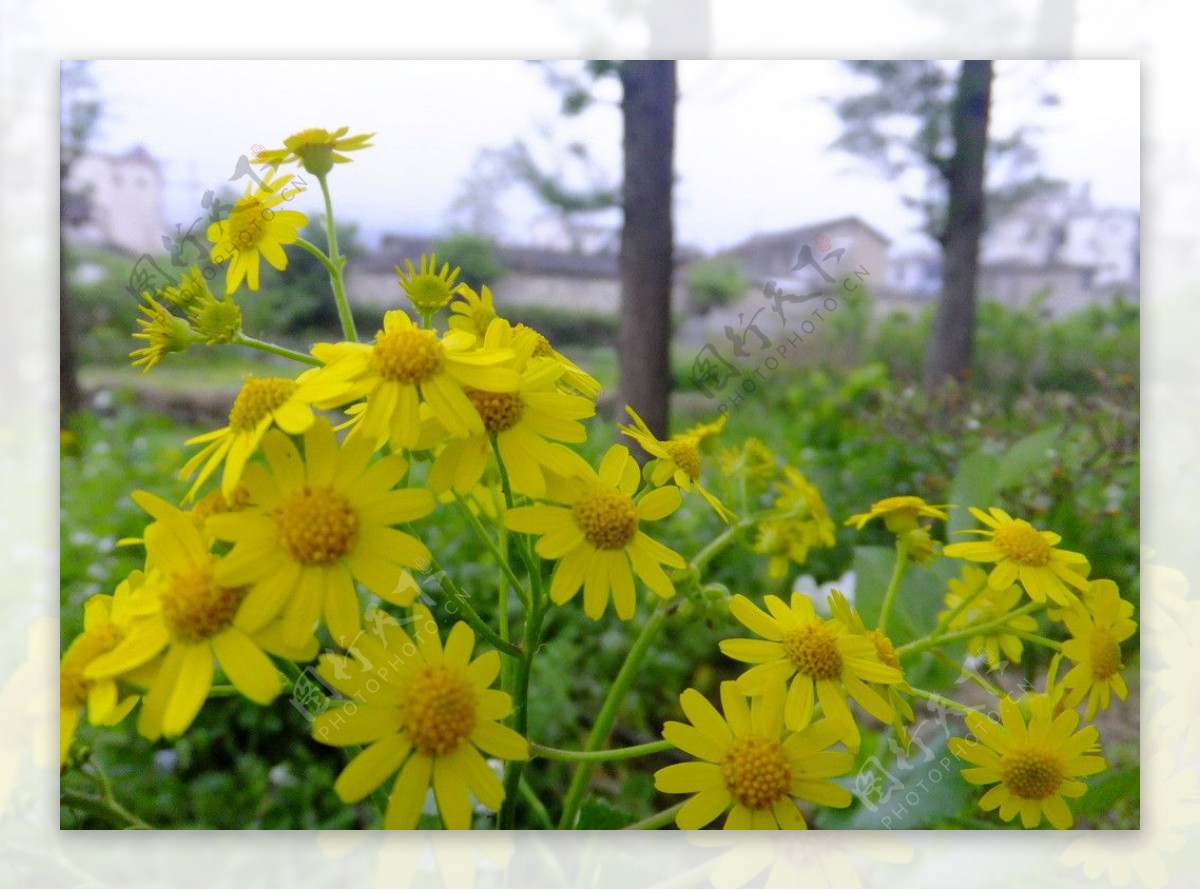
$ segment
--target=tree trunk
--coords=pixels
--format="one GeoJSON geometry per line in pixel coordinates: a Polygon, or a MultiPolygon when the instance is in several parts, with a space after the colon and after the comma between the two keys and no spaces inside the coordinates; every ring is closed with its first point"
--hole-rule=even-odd
{"type": "MultiPolygon", "coordinates": [[[[60,291],[59,308],[60,342],[60,429],[66,429],[69,419],[82,408],[82,399],[77,376],[77,364],[73,333],[68,305],[69,272],[68,249],[65,239],[62,234],[62,213],[65,203],[65,197],[60,196],[60,291]]],[[[60,189],[65,189],[65,171],[60,184],[60,189]]]]}
{"type": "Polygon", "coordinates": [[[674,61],[627,61],[621,65],[624,129],[623,223],[620,256],[621,301],[619,322],[620,398],[618,417],[626,403],[633,407],[657,436],[665,437],[668,433],[670,380],[671,291],[673,267],[673,220],[672,199],[676,70],[674,61]]]}
{"type": "Polygon", "coordinates": [[[969,376],[974,344],[978,259],[984,212],[984,174],[992,75],[992,61],[963,61],[952,112],[953,153],[948,166],[948,207],[945,230],[941,238],[944,256],[943,288],[927,353],[926,383],[929,388],[938,387],[948,376],[964,380],[969,376]]]}

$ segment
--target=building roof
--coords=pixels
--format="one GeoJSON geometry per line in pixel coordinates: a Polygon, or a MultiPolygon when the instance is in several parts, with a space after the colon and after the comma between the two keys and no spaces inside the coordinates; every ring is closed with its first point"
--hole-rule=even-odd
{"type": "Polygon", "coordinates": [[[766,244],[784,241],[790,245],[808,242],[832,227],[843,225],[856,225],[885,245],[889,245],[892,240],[856,215],[851,215],[822,221],[790,229],[766,233],[758,233],[722,253],[734,253],[744,249],[758,247],[766,244]]]}

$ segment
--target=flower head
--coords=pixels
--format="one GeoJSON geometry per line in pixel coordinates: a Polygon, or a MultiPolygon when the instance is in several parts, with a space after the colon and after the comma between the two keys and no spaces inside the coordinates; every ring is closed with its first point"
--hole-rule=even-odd
{"type": "Polygon", "coordinates": [[[546,337],[534,329],[524,324],[514,325],[514,334],[518,339],[527,338],[532,344],[532,357],[537,358],[550,358],[561,364],[565,369],[562,381],[566,386],[583,396],[594,401],[599,397],[603,388],[599,382],[574,362],[555,349],[546,337]]]}
{"type": "Polygon", "coordinates": [[[456,266],[452,270],[449,263],[443,263],[442,268],[438,271],[436,254],[427,256],[421,255],[418,268],[414,268],[411,260],[406,260],[406,267],[395,266],[395,270],[401,286],[416,309],[425,316],[446,307],[455,291],[457,279],[462,269],[456,266]]]}
{"type": "Polygon", "coordinates": [[[141,330],[133,334],[133,338],[146,341],[148,345],[130,352],[134,367],[144,364],[143,373],[148,372],[169,353],[186,351],[196,339],[189,324],[158,302],[147,292],[142,297],[147,303],[138,307],[147,319],[136,319],[141,330]]]}
{"type": "Polygon", "coordinates": [[[740,448],[726,448],[721,450],[718,457],[720,467],[723,473],[729,476],[743,474],[749,484],[763,484],[776,473],[778,459],[766,444],[756,437],[750,437],[745,440],[740,448]]]}
{"type": "Polygon", "coordinates": [[[298,161],[305,170],[319,177],[326,175],[335,163],[345,163],[352,160],[339,152],[357,150],[370,147],[369,141],[375,134],[363,134],[347,137],[348,126],[343,126],[332,133],[322,128],[312,128],[301,131],[286,138],[283,149],[265,150],[259,152],[255,158],[255,163],[268,164],[275,168],[289,162],[298,161]]]}
{"type": "Polygon", "coordinates": [[[810,725],[798,732],[787,732],[783,719],[785,692],[782,682],[775,682],[748,703],[734,682],[722,682],[720,693],[724,716],[693,688],[680,695],[680,704],[690,723],[670,721],[664,726],[663,737],[698,761],[670,765],[655,773],[655,786],[660,792],[693,795],[675,817],[678,827],[685,830],[702,828],[727,811],[724,829],[803,829],[808,827],[794,800],[798,798],[833,807],[847,807],[852,800],[849,792],[828,779],[847,773],[853,765],[852,754],[827,750],[839,740],[839,730],[827,719],[810,725]]]}
{"type": "Polygon", "coordinates": [[[1120,643],[1134,634],[1137,626],[1123,608],[1124,603],[1114,581],[1100,579],[1092,582],[1092,601],[1089,608],[1081,604],[1066,613],[1064,620],[1073,637],[1063,644],[1063,655],[1076,664],[1063,678],[1062,685],[1067,692],[1065,702],[1070,708],[1087,698],[1086,719],[1093,719],[1098,709],[1108,709],[1113,694],[1123,701],[1128,695],[1128,687],[1121,673],[1122,665],[1120,643]]]}
{"type": "Polygon", "coordinates": [[[498,810],[504,799],[504,787],[484,757],[524,761],[528,756],[528,741],[499,722],[513,712],[509,694],[490,688],[500,673],[500,656],[494,649],[472,659],[476,635],[466,623],[455,624],[443,645],[431,613],[422,605],[416,606],[412,637],[395,620],[382,622],[379,635],[365,634],[354,646],[361,660],[338,655],[321,656],[318,674],[351,701],[320,715],[313,724],[314,739],[335,746],[366,745],[337,778],[333,789],[346,804],[361,800],[396,772],[383,825],[388,829],[415,829],[428,791],[432,787],[443,825],[448,829],[470,829],[472,820],[471,795],[488,808],[498,810]]]}
{"type": "Polygon", "coordinates": [[[1000,700],[1000,724],[978,712],[965,717],[967,727],[974,738],[952,738],[949,743],[951,752],[974,765],[963,770],[962,776],[975,785],[993,785],[978,802],[984,811],[998,809],[1002,820],[1011,821],[1019,814],[1024,828],[1036,828],[1044,816],[1055,829],[1069,829],[1074,819],[1065,799],[1082,797],[1088,787],[1078,778],[1100,772],[1106,767],[1104,759],[1093,752],[1098,749],[1099,731],[1091,725],[1076,732],[1080,716],[1070,709],[1054,715],[1055,706],[1049,694],[1027,696],[1028,720],[1012,697],[1000,700]]]}
{"type": "Polygon", "coordinates": [[[226,294],[233,294],[245,279],[251,291],[259,290],[261,257],[280,272],[287,267],[287,257],[282,245],[295,243],[299,238],[299,231],[307,222],[307,216],[297,211],[275,209],[283,202],[298,192],[300,188],[292,186],[290,191],[291,174],[273,181],[268,173],[256,189],[254,182],[247,186],[246,194],[233,205],[227,218],[213,223],[208,228],[207,237],[213,244],[211,254],[215,263],[229,262],[226,278],[226,294]]]}
{"type": "Polygon", "coordinates": [[[647,464],[644,470],[646,478],[655,486],[660,486],[670,480],[682,490],[688,492],[696,490],[724,522],[730,523],[737,518],[718,498],[705,488],[700,479],[702,460],[699,446],[703,440],[716,434],[723,425],[723,420],[697,431],[673,436],[664,441],[657,438],[638,414],[630,406],[626,406],[626,411],[633,420],[633,425],[620,425],[621,432],[633,439],[649,454],[656,458],[647,464]]]}
{"type": "Polygon", "coordinates": [[[217,537],[234,543],[218,576],[223,584],[246,588],[238,618],[246,627],[257,631],[282,612],[284,640],[296,644],[310,637],[318,618],[323,616],[335,641],[352,641],[361,626],[356,580],[385,600],[411,606],[412,583],[407,568],[430,562],[431,553],[417,538],[390,527],[426,516],[434,510],[433,496],[425,489],[395,489],[409,466],[401,455],[391,455],[369,465],[373,447],[362,439],[348,440],[340,449],[330,423],[321,417],[304,434],[304,458],[285,434],[273,429],[261,441],[270,472],[255,464],[242,477],[254,507],[210,516],[205,527],[217,537]]]}
{"type": "Polygon", "coordinates": [[[455,293],[457,297],[450,305],[449,325],[451,329],[463,331],[481,338],[485,335],[491,323],[499,317],[495,309],[491,290],[485,284],[478,293],[464,283],[459,285],[455,293]]]}
{"type": "Polygon", "coordinates": [[[876,518],[882,518],[889,531],[898,534],[917,528],[920,516],[943,520],[947,520],[949,515],[944,512],[945,505],[929,505],[922,498],[914,496],[894,496],[874,503],[868,512],[850,516],[845,524],[860,530],[870,521],[876,518]]]}
{"type": "Polygon", "coordinates": [[[769,595],[765,599],[769,614],[740,594],[734,597],[730,607],[735,618],[763,639],[733,639],[721,641],[720,650],[731,659],[754,665],[737,679],[739,691],[754,696],[775,682],[791,680],[784,713],[788,727],[799,730],[810,723],[815,703],[820,701],[824,713],[850,747],[857,748],[861,736],[848,706],[847,694],[873,716],[885,723],[896,722],[893,708],[870,684],[896,685],[904,680],[899,668],[883,663],[876,641],[864,634],[851,632],[841,621],[819,619],[811,601],[801,593],[792,593],[790,608],[781,598],[769,595]]]}
{"type": "Polygon", "coordinates": [[[1062,605],[1069,605],[1077,599],[1066,585],[1085,590],[1089,582],[1072,567],[1086,564],[1086,558],[1081,554],[1056,548],[1062,537],[1052,532],[1038,530],[1025,520],[1015,519],[999,508],[990,508],[990,514],[973,507],[969,511],[987,528],[968,531],[991,539],[987,541],[947,545],[943,552],[946,557],[996,564],[987,581],[991,587],[1002,590],[1019,581],[1034,602],[1045,602],[1048,598],[1062,605]]]}
{"type": "MultiPolygon", "coordinates": [[[[947,629],[956,630],[1001,619],[1010,614],[1021,600],[1021,589],[1014,584],[999,590],[989,585],[987,573],[977,567],[968,565],[963,567],[961,575],[949,581],[944,600],[946,610],[939,614],[939,621],[947,620],[947,629]]],[[[990,668],[994,670],[1000,668],[1002,657],[1013,664],[1019,664],[1023,654],[1023,642],[1018,633],[1032,633],[1037,631],[1037,621],[1032,615],[1020,615],[1009,618],[1001,627],[970,637],[966,650],[973,656],[984,656],[990,668]]]]}
{"type": "Polygon", "coordinates": [[[641,529],[641,523],[661,519],[673,513],[682,503],[678,489],[673,486],[658,488],[634,498],[640,475],[636,462],[625,447],[614,444],[603,457],[598,474],[589,467],[582,477],[564,482],[551,497],[558,505],[543,504],[510,510],[504,519],[509,530],[541,536],[534,550],[545,560],[559,560],[550,587],[551,600],[560,605],[572,599],[583,586],[585,614],[598,620],[606,610],[610,593],[619,619],[632,619],[636,604],[634,577],[639,577],[654,594],[666,600],[675,594],[674,585],[661,566],[681,568],[687,564],[679,554],[654,540],[641,529]]]}

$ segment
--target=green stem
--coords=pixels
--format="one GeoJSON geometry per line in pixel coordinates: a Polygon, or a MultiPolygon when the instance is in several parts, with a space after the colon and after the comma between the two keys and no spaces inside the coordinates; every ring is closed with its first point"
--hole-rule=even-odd
{"type": "MultiPolygon", "coordinates": [[[[513,691],[514,708],[513,712],[514,730],[524,737],[528,737],[528,701],[530,680],[534,655],[539,645],[542,624],[545,612],[543,600],[535,595],[533,605],[526,614],[523,644],[526,656],[518,662],[518,670],[513,691]]],[[[501,827],[514,828],[516,798],[525,763],[518,761],[509,761],[506,766],[505,785],[505,800],[501,810],[499,823],[501,827]]]]}
{"type": "Polygon", "coordinates": [[[529,808],[542,828],[552,830],[554,826],[551,818],[545,806],[536,795],[526,778],[522,776],[519,783],[519,792],[522,799],[529,808]]]}
{"type": "Polygon", "coordinates": [[[448,604],[452,600],[461,611],[463,619],[478,633],[503,654],[516,659],[524,659],[525,652],[504,639],[485,622],[472,606],[466,593],[462,591],[434,558],[432,564],[435,570],[440,573],[439,582],[447,599],[443,599],[441,605],[452,615],[453,611],[448,604]]]}
{"type": "Polygon", "coordinates": [[[888,623],[893,605],[904,573],[908,563],[908,548],[898,539],[896,545],[896,560],[888,587],[885,593],[879,618],[878,627],[880,633],[886,634],[888,623]]]}
{"type": "Polygon", "coordinates": [[[941,652],[934,652],[935,657],[947,664],[951,668],[956,670],[963,676],[991,694],[1002,698],[1004,694],[997,686],[992,684],[976,672],[967,668],[948,656],[941,652]]]}
{"type": "Polygon", "coordinates": [[[896,653],[901,658],[929,650],[942,645],[1004,628],[1013,618],[1035,611],[1045,604],[1031,602],[997,619],[944,634],[914,641],[897,648],[896,653]]]}
{"type": "MultiPolygon", "coordinates": [[[[471,511],[470,507],[458,492],[451,490],[456,502],[476,534],[488,549],[499,565],[501,570],[524,605],[528,609],[529,603],[523,586],[513,571],[507,559],[492,538],[477,516],[471,511]]],[[[502,619],[507,624],[507,616],[503,607],[501,611],[502,619]]]]}
{"type": "Polygon", "coordinates": [[[673,822],[676,816],[688,801],[684,801],[644,819],[626,826],[624,830],[648,830],[661,828],[673,822]]]}
{"type": "Polygon", "coordinates": [[[1062,647],[1061,643],[1052,639],[1039,635],[1028,632],[1016,630],[1010,630],[1011,633],[1027,641],[1044,646],[1056,651],[1061,651],[1062,647]]]}
{"type": "MultiPolygon", "coordinates": [[[[598,750],[608,735],[624,700],[646,655],[666,620],[670,607],[666,601],[660,601],[631,648],[619,673],[611,686],[585,745],[584,752],[594,752],[598,750]]],[[[578,766],[565,798],[563,810],[559,825],[560,829],[570,828],[574,823],[594,767],[592,763],[583,762],[578,766]]]]}
{"type": "Polygon", "coordinates": [[[910,687],[909,691],[913,696],[930,702],[944,708],[957,711],[965,715],[983,713],[976,709],[960,703],[936,693],[915,687],[910,687]]]}
{"type": "Polygon", "coordinates": [[[211,687],[207,697],[212,699],[221,698],[233,697],[240,694],[234,686],[229,684],[218,684],[211,687]]]}
{"type": "Polygon", "coordinates": [[[963,599],[957,607],[956,607],[942,619],[938,623],[933,632],[932,636],[936,636],[944,632],[947,628],[951,626],[954,620],[965,611],[976,598],[982,594],[984,590],[989,589],[986,582],[978,586],[974,592],[963,599]]]}
{"type": "Polygon", "coordinates": [[[717,555],[732,543],[736,535],[745,529],[753,525],[759,520],[755,518],[747,518],[729,526],[700,551],[696,555],[690,562],[698,573],[702,573],[709,562],[717,555]]]}
{"type": "Polygon", "coordinates": [[[232,342],[235,345],[239,345],[255,349],[283,357],[312,366],[320,366],[321,362],[313,356],[271,343],[254,338],[239,332],[232,342]]]}
{"type": "Polygon", "coordinates": [[[331,196],[325,176],[317,176],[324,197],[326,230],[329,243],[329,255],[330,265],[327,266],[338,312],[344,335],[348,341],[357,342],[358,338],[354,321],[345,292],[342,270],[344,259],[340,256],[333,213],[331,196]]]}
{"type": "Polygon", "coordinates": [[[337,268],[319,247],[303,238],[299,238],[295,243],[300,247],[316,257],[331,277],[336,274],[337,268]]]}
{"type": "Polygon", "coordinates": [[[64,806],[101,818],[120,828],[153,829],[150,825],[128,811],[114,800],[94,796],[71,790],[62,790],[60,800],[64,806]]]}
{"type": "Polygon", "coordinates": [[[545,746],[530,742],[531,757],[540,757],[551,760],[585,763],[599,763],[626,760],[663,752],[672,748],[672,744],[664,740],[625,748],[596,751],[574,751],[545,746]]]}

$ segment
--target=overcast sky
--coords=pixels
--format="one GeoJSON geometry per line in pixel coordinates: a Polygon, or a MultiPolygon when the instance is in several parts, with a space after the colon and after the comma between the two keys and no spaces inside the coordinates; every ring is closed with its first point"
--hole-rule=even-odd
{"type": "MultiPolygon", "coordinates": [[[[189,225],[201,212],[202,195],[229,177],[240,154],[281,145],[284,137],[302,128],[350,126],[352,133],[377,132],[374,148],[355,154],[355,164],[339,167],[330,178],[338,217],[361,224],[370,241],[382,233],[437,234],[449,225],[449,209],[481,148],[502,148],[523,137],[554,159],[554,146],[583,140],[606,174],[615,178],[620,166],[620,116],[615,104],[600,105],[568,124],[557,113],[557,99],[536,67],[523,62],[99,61],[92,67],[105,107],[96,147],[118,152],[140,143],[164,163],[167,223],[189,225]]],[[[840,125],[822,98],[855,90],[856,82],[838,63],[825,61],[694,61],[679,64],[680,99],[677,118],[677,241],[712,251],[755,234],[856,214],[892,237],[902,249],[917,244],[917,217],[904,208],[897,187],[850,158],[827,150],[840,125]]],[[[1036,137],[1045,174],[1091,184],[1093,198],[1103,206],[1139,206],[1139,63],[1070,61],[1055,64],[998,62],[993,125],[1001,133],[1020,123],[1037,122],[1045,129],[1036,137]],[[1031,99],[1033,81],[1040,81],[1062,99],[1058,108],[1038,108],[1031,99]]],[[[513,191],[504,199],[504,236],[513,243],[529,241],[540,211],[531,198],[513,191]]],[[[298,198],[299,208],[317,212],[319,194],[298,198]]]]}

